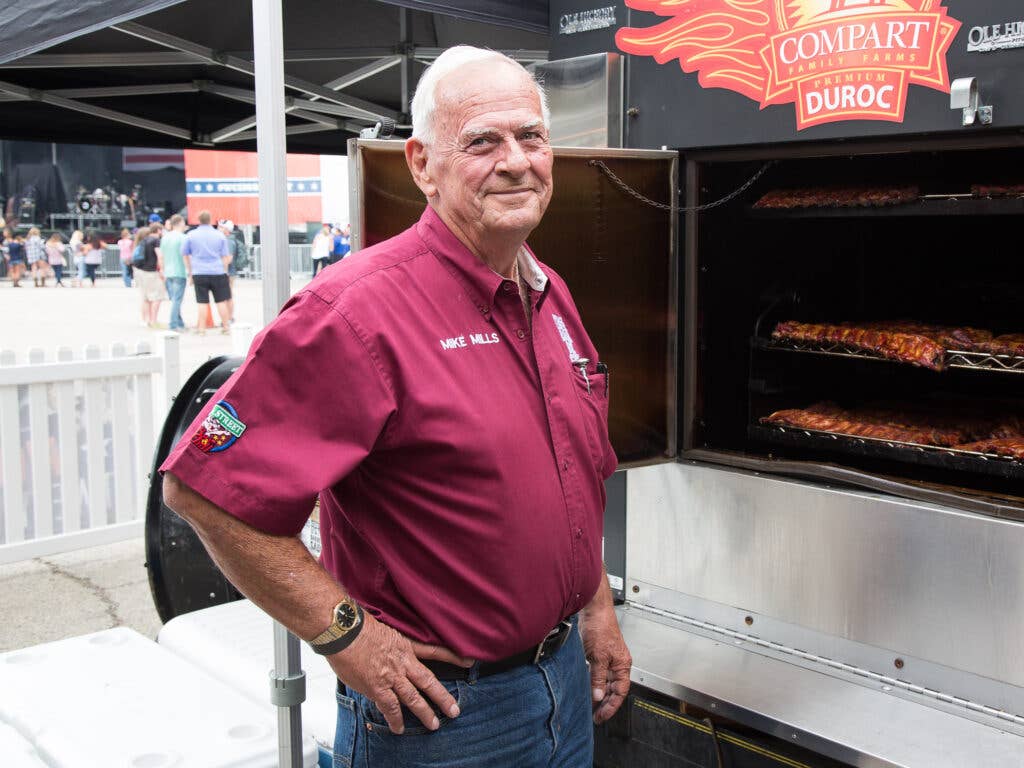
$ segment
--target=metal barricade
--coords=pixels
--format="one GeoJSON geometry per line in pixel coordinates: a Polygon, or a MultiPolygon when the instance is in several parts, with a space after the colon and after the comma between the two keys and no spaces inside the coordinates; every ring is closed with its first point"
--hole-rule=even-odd
{"type": "MultiPolygon", "coordinates": [[[[291,244],[288,246],[289,252],[289,271],[292,276],[300,276],[312,274],[312,261],[311,256],[312,246],[308,244],[291,244]]],[[[258,245],[253,245],[250,250],[249,265],[240,273],[245,277],[258,278],[262,276],[262,247],[258,245]]]]}

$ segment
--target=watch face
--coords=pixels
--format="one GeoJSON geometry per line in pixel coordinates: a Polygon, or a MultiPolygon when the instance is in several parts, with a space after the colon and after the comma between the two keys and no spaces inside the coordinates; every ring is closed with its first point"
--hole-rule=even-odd
{"type": "Polygon", "coordinates": [[[357,613],[354,607],[345,601],[336,607],[335,614],[335,619],[339,626],[345,629],[351,629],[355,624],[357,617],[357,613]]]}

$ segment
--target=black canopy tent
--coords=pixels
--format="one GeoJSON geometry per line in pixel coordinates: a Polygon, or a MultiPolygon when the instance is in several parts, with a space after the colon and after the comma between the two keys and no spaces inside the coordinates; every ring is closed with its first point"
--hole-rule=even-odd
{"type": "MultiPolygon", "coordinates": [[[[0,138],[59,142],[126,145],[255,149],[252,7],[248,0],[27,0],[0,10],[0,138]]],[[[347,137],[384,116],[407,124],[408,99],[420,74],[441,49],[463,42],[502,50],[525,62],[547,58],[548,3],[528,0],[427,0],[318,2],[287,0],[283,20],[288,151],[343,154],[347,137]]]]}
{"type": "MultiPolygon", "coordinates": [[[[70,0],[27,0],[0,10],[0,136],[41,141],[258,150],[261,239],[264,249],[263,318],[271,319],[290,295],[287,255],[285,150],[341,154],[352,134],[385,118],[407,124],[409,99],[423,66],[449,45],[468,43],[503,50],[523,61],[546,59],[548,10],[546,0],[411,0],[320,2],[309,0],[70,0]]],[[[278,707],[279,765],[302,765],[300,704],[306,695],[297,639],[275,623],[271,701],[278,707]]]]}

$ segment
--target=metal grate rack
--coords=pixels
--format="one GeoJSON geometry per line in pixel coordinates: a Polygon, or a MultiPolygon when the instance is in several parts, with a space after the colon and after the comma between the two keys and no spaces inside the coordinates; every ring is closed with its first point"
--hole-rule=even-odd
{"type": "Polygon", "coordinates": [[[773,424],[754,424],[749,427],[749,433],[752,438],[784,446],[899,461],[921,465],[984,474],[1009,479],[1024,480],[1024,461],[1002,455],[972,452],[937,446],[841,434],[773,424]]]}
{"type": "MultiPolygon", "coordinates": [[[[841,343],[829,342],[802,342],[774,339],[770,340],[756,339],[754,343],[766,350],[805,353],[830,356],[900,363],[900,361],[885,357],[873,352],[859,349],[841,343]]],[[[949,368],[1017,373],[1024,373],[1024,356],[1019,356],[959,350],[946,350],[943,369],[949,368]]]]}

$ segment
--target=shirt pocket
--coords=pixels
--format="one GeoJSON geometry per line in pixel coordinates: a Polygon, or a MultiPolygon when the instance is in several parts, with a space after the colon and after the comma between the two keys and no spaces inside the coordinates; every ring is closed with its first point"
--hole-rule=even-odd
{"type": "Polygon", "coordinates": [[[598,472],[604,477],[604,466],[607,456],[609,443],[608,422],[608,378],[606,373],[597,371],[597,363],[589,363],[586,369],[587,373],[586,380],[576,366],[572,370],[573,386],[576,392],[580,407],[583,424],[591,457],[598,472]]]}

